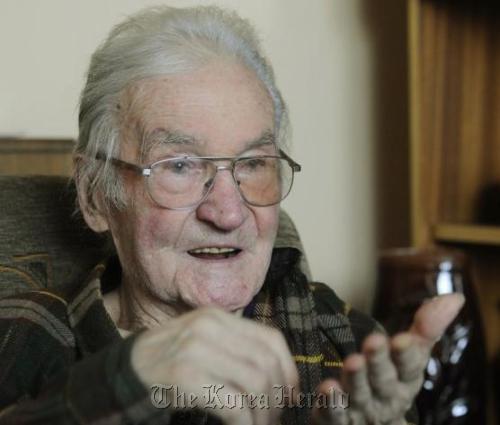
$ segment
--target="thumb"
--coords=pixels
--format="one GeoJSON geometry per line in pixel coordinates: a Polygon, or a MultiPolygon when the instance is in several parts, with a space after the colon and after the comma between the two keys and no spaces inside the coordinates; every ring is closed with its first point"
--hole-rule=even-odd
{"type": "Polygon", "coordinates": [[[319,384],[315,392],[329,398],[327,406],[321,406],[317,402],[313,407],[311,421],[311,425],[346,425],[349,423],[347,409],[346,411],[346,406],[337,406],[336,401],[331,399],[332,395],[334,398],[336,391],[347,396],[339,382],[333,379],[327,379],[319,384]]]}
{"type": "Polygon", "coordinates": [[[423,304],[417,311],[410,329],[410,333],[416,336],[430,349],[433,345],[442,335],[449,325],[457,315],[464,304],[466,298],[460,293],[454,293],[435,297],[423,304]]]}

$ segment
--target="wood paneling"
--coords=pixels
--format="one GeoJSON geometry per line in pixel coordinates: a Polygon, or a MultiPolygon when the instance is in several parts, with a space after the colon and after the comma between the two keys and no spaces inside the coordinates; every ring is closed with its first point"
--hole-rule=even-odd
{"type": "Polygon", "coordinates": [[[445,242],[455,242],[463,244],[489,245],[496,246],[500,246],[500,226],[491,226],[467,224],[459,224],[439,223],[433,227],[432,232],[434,240],[445,242]]]}
{"type": "Polygon", "coordinates": [[[496,184],[494,204],[500,206],[500,108],[500,2],[491,0],[408,0],[409,12],[410,136],[412,244],[422,248],[442,243],[463,250],[471,260],[473,280],[478,293],[487,342],[489,360],[500,354],[500,216],[494,218],[495,225],[480,222],[479,203],[483,190],[496,184]]]}
{"type": "Polygon", "coordinates": [[[0,139],[0,174],[7,175],[65,175],[69,176],[71,173],[71,155],[74,145],[74,141],[67,139],[0,139]]]}
{"type": "Polygon", "coordinates": [[[482,1],[433,1],[411,0],[410,4],[411,116],[411,129],[413,144],[412,156],[413,204],[413,222],[414,244],[423,245],[433,242],[429,227],[440,222],[470,223],[476,221],[478,197],[484,187],[500,180],[500,66],[500,5],[494,2],[482,1]]]}

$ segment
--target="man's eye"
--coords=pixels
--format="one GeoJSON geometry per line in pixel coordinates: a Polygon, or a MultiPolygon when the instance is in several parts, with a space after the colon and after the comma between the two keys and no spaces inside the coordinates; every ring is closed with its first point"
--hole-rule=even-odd
{"type": "Polygon", "coordinates": [[[183,161],[177,161],[173,163],[175,169],[178,170],[182,170],[184,167],[185,169],[186,163],[183,161]]]}
{"type": "Polygon", "coordinates": [[[176,174],[180,174],[185,173],[194,168],[194,164],[190,160],[184,159],[174,159],[176,160],[169,161],[165,164],[168,171],[176,174]]]}
{"type": "Polygon", "coordinates": [[[262,158],[251,158],[253,159],[249,159],[244,162],[244,166],[249,170],[257,170],[266,166],[268,164],[267,163],[266,159],[262,158]]]}

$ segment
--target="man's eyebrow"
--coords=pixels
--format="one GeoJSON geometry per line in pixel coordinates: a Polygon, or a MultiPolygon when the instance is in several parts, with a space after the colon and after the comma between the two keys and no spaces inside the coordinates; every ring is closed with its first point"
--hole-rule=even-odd
{"type": "Polygon", "coordinates": [[[268,130],[267,130],[258,138],[254,140],[247,143],[244,150],[249,150],[263,146],[268,145],[274,145],[276,141],[274,133],[268,130]]]}
{"type": "Polygon", "coordinates": [[[197,140],[192,136],[187,135],[180,133],[171,131],[164,129],[160,128],[156,129],[146,136],[145,142],[149,142],[165,144],[194,144],[197,140]]]}
{"type": "MultiPolygon", "coordinates": [[[[176,132],[174,132],[161,128],[157,128],[145,136],[142,144],[143,148],[141,154],[142,160],[146,160],[151,152],[153,150],[159,146],[172,144],[173,145],[187,145],[192,146],[199,143],[195,137],[176,132]]],[[[267,130],[259,137],[246,143],[242,152],[268,145],[275,145],[275,134],[269,130],[267,130]]]]}
{"type": "Polygon", "coordinates": [[[167,145],[171,144],[176,145],[192,145],[196,144],[196,140],[194,137],[182,134],[177,132],[173,132],[162,128],[158,128],[145,135],[142,144],[143,148],[141,154],[142,159],[147,159],[152,150],[156,148],[161,145],[167,145]]]}

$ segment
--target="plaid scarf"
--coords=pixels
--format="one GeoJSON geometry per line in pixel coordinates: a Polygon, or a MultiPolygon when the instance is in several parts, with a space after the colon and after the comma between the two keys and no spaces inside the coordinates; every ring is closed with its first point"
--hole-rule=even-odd
{"type": "MultiPolygon", "coordinates": [[[[339,352],[334,348],[340,341],[336,341],[333,346],[324,335],[313,295],[312,288],[298,266],[300,257],[300,253],[296,250],[286,249],[278,249],[273,252],[271,264],[266,280],[261,290],[245,310],[244,316],[278,329],[283,333],[296,363],[300,379],[300,393],[305,394],[312,394],[321,381],[328,376],[338,376],[338,371],[342,364],[339,352]]],[[[308,424],[310,420],[311,409],[295,407],[285,409],[282,419],[283,424],[291,425],[308,424]]],[[[347,339],[354,341],[354,337],[350,334],[347,339]]],[[[335,312],[331,310],[330,314],[334,316],[335,312]]]]}

